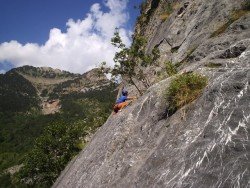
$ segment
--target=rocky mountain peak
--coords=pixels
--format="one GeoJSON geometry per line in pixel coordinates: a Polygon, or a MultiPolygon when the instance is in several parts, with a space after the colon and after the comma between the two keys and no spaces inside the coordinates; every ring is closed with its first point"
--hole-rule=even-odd
{"type": "Polygon", "coordinates": [[[56,78],[72,78],[77,76],[80,74],[75,74],[65,71],[63,71],[59,69],[54,69],[50,67],[35,67],[26,65],[26,66],[19,67],[11,70],[11,71],[15,71],[21,74],[34,77],[49,78],[53,79],[56,78]]]}
{"type": "Polygon", "coordinates": [[[92,82],[108,80],[106,76],[102,73],[101,72],[99,68],[95,68],[83,74],[82,77],[86,78],[87,79],[92,81],[92,82]]]}

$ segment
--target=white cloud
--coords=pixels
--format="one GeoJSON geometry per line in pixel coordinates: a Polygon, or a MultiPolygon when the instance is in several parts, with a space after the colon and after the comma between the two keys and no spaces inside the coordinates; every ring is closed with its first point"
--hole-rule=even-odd
{"type": "Polygon", "coordinates": [[[4,70],[0,70],[0,74],[3,74],[7,71],[4,70]]]}
{"type": "Polygon", "coordinates": [[[113,65],[113,59],[116,49],[110,44],[110,40],[113,35],[115,28],[118,27],[122,38],[125,44],[129,45],[130,41],[129,36],[132,32],[125,29],[125,25],[129,18],[128,14],[125,10],[127,5],[127,0],[108,0],[104,5],[110,10],[107,12],[103,12],[100,4],[93,4],[90,9],[90,11],[83,20],[77,20],[69,19],[66,24],[67,30],[64,34],[59,28],[54,28],[50,30],[49,38],[45,44],[40,46],[34,43],[28,43],[23,45],[16,41],[7,42],[0,44],[0,62],[9,61],[16,67],[25,65],[40,66],[48,66],[77,73],[83,73],[93,68],[101,62],[106,61],[109,65],[113,65]]]}

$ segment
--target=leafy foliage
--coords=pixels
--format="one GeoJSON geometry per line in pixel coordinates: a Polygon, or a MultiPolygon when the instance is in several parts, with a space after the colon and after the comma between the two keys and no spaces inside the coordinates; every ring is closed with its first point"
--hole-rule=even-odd
{"type": "Polygon", "coordinates": [[[152,51],[152,55],[153,57],[152,61],[154,62],[155,61],[159,58],[160,58],[160,51],[158,47],[159,46],[155,46],[152,51]]]}
{"type": "Polygon", "coordinates": [[[42,97],[46,97],[48,94],[48,89],[44,89],[43,91],[42,89],[41,96],[42,97]]]}
{"type": "Polygon", "coordinates": [[[166,8],[166,13],[170,15],[173,11],[173,5],[171,3],[167,3],[166,8]]]}
{"type": "Polygon", "coordinates": [[[176,74],[177,74],[177,70],[176,66],[171,63],[173,62],[167,61],[166,64],[166,71],[168,75],[168,76],[172,76],[176,74]]]}
{"type": "Polygon", "coordinates": [[[147,43],[147,40],[143,37],[135,37],[133,43],[130,48],[127,48],[123,43],[119,34],[118,29],[115,30],[114,36],[111,40],[111,43],[116,47],[120,49],[120,51],[116,52],[114,59],[115,63],[116,63],[114,67],[115,68],[104,68],[105,64],[105,62],[103,62],[101,66],[101,70],[105,70],[107,72],[105,73],[110,73],[115,77],[121,75],[127,77],[132,84],[136,87],[140,94],[142,94],[141,90],[138,87],[133,80],[133,78],[140,80],[144,85],[146,88],[149,87],[149,84],[146,77],[143,73],[144,72],[140,69],[141,65],[142,67],[146,67],[150,65],[158,58],[159,58],[159,50],[155,48],[152,52],[152,55],[146,54],[145,51],[145,47],[147,43]]]}
{"type": "MultiPolygon", "coordinates": [[[[49,115],[34,114],[18,113],[19,114],[7,112],[5,113],[0,113],[0,173],[3,173],[4,170],[10,167],[24,163],[25,155],[34,147],[34,140],[38,137],[43,133],[43,129],[50,123],[57,121],[62,118],[59,114],[49,115]]],[[[3,187],[27,187],[26,185],[16,181],[12,182],[14,177],[7,175],[2,175],[0,179],[0,185],[8,184],[8,186],[3,187]]]]}
{"type": "Polygon", "coordinates": [[[4,174],[0,175],[0,177],[1,187],[8,188],[14,187],[12,186],[11,175],[9,174],[4,174]]]}
{"type": "MultiPolygon", "coordinates": [[[[46,86],[42,91],[41,96],[46,97],[52,95],[61,101],[61,113],[46,115],[41,114],[39,106],[40,102],[37,95],[37,90],[33,85],[14,69],[3,75],[0,75],[0,156],[0,174],[4,174],[0,178],[0,185],[9,184],[9,187],[28,187],[25,183],[30,182],[33,187],[44,187],[44,182],[49,185],[56,178],[60,170],[62,170],[70,159],[85,146],[84,137],[92,133],[105,122],[111,111],[116,94],[115,85],[107,85],[107,81],[100,79],[100,84],[104,85],[95,89],[91,89],[85,93],[71,91],[64,93],[64,87],[81,88],[83,80],[86,88],[89,81],[84,76],[74,78],[74,80],[67,81],[56,85],[55,89],[49,92],[46,86]],[[23,163],[27,164],[23,168],[20,177],[10,176],[3,173],[6,169],[23,163]],[[53,150],[57,147],[63,154],[59,153],[57,158],[52,158],[53,150]],[[20,178],[28,181],[19,182],[20,178]],[[51,165],[53,168],[46,168],[51,165]],[[46,146],[48,150],[43,149],[46,146]]],[[[30,76],[40,76],[44,77],[51,76],[42,70],[41,75],[35,70],[26,67],[24,71],[20,67],[17,71],[30,76]]],[[[64,77],[60,71],[56,77],[64,77]]]]}
{"type": "Polygon", "coordinates": [[[39,108],[38,106],[38,102],[39,100],[36,93],[36,90],[32,84],[25,79],[20,75],[14,71],[12,71],[5,74],[4,75],[0,74],[0,112],[25,112],[31,109],[31,107],[35,108],[39,108]]]}
{"type": "Polygon", "coordinates": [[[0,172],[5,169],[18,164],[21,164],[23,161],[25,153],[29,151],[33,146],[35,138],[36,138],[42,134],[44,128],[50,123],[57,121],[62,118],[59,114],[50,115],[30,114],[18,114],[2,113],[0,116],[0,172]]]}
{"type": "Polygon", "coordinates": [[[64,115],[64,116],[68,116],[72,118],[75,116],[75,117],[79,116],[82,118],[93,116],[97,116],[94,113],[98,111],[100,113],[105,113],[107,117],[107,115],[109,115],[111,109],[117,93],[117,92],[113,90],[115,89],[115,85],[111,84],[111,85],[100,88],[100,90],[91,90],[87,92],[83,93],[80,93],[76,92],[64,95],[61,98],[62,111],[64,115]],[[74,110],[77,109],[79,110],[74,110]]]}
{"type": "Polygon", "coordinates": [[[79,142],[81,142],[81,138],[86,135],[86,131],[84,131],[85,125],[86,123],[82,121],[78,121],[70,124],[63,122],[57,122],[51,125],[46,128],[44,134],[37,139],[35,143],[35,147],[27,155],[27,157],[24,163],[24,167],[21,172],[23,177],[27,177],[32,179],[32,184],[42,184],[51,185],[65,166],[71,159],[71,158],[81,150],[78,146],[79,142]]]}
{"type": "Polygon", "coordinates": [[[187,73],[185,74],[179,75],[171,82],[169,87],[167,91],[167,101],[169,104],[169,109],[170,113],[174,113],[176,110],[189,103],[195,100],[201,93],[203,89],[207,84],[207,78],[201,75],[194,73],[187,73]]]}

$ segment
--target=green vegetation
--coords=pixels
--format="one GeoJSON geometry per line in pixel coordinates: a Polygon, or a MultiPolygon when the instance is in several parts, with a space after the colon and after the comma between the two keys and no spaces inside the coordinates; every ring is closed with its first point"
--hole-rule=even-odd
{"type": "Polygon", "coordinates": [[[36,90],[33,85],[17,73],[13,71],[12,71],[0,76],[0,112],[10,112],[8,113],[17,112],[25,112],[31,110],[31,108],[35,108],[37,109],[39,108],[38,103],[39,100],[37,94],[36,95],[36,90]]]}
{"type": "Polygon", "coordinates": [[[221,63],[217,63],[211,62],[207,64],[205,64],[205,67],[212,68],[218,68],[222,66],[222,64],[221,63]]]}
{"type": "Polygon", "coordinates": [[[150,19],[157,8],[160,2],[160,0],[154,0],[153,2],[152,0],[150,6],[147,3],[147,1],[142,1],[141,5],[140,6],[140,11],[141,15],[137,18],[137,22],[140,26],[142,28],[146,26],[150,20],[150,19]],[[151,9],[147,9],[149,6],[150,8],[151,9]]]}
{"type": "Polygon", "coordinates": [[[169,111],[172,115],[176,110],[193,101],[199,97],[203,89],[207,84],[207,78],[201,75],[194,73],[188,73],[180,75],[179,75],[171,82],[169,87],[167,91],[167,101],[169,104],[169,111]]]}
{"type": "Polygon", "coordinates": [[[110,113],[117,93],[114,91],[115,87],[114,85],[110,85],[99,89],[102,89],[100,90],[95,90],[84,93],[77,93],[77,92],[61,96],[62,113],[64,117],[68,119],[68,118],[73,119],[80,119],[78,118],[84,119],[88,117],[90,119],[98,117],[102,117],[106,119],[110,113]]]}
{"type": "Polygon", "coordinates": [[[178,72],[176,67],[173,63],[172,65],[172,62],[168,61],[164,64],[166,64],[166,71],[168,75],[168,76],[172,76],[176,74],[178,73],[176,72],[178,72]]]}
{"type": "Polygon", "coordinates": [[[243,4],[243,10],[248,11],[250,11],[250,1],[248,0],[244,3],[243,4]]]}
{"type": "Polygon", "coordinates": [[[32,178],[31,185],[34,186],[38,186],[42,184],[49,186],[53,183],[60,173],[65,167],[68,162],[82,149],[85,144],[85,137],[91,133],[95,132],[97,128],[101,126],[105,122],[111,111],[112,102],[115,97],[116,93],[110,93],[114,88],[114,86],[110,86],[102,89],[103,90],[97,90],[85,93],[74,93],[62,96],[62,114],[60,120],[47,126],[44,132],[35,142],[35,146],[26,156],[23,169],[20,173],[20,177],[24,180],[28,178],[32,178]]]}
{"type": "Polygon", "coordinates": [[[61,118],[59,115],[50,115],[28,114],[18,114],[2,113],[0,116],[0,172],[12,166],[20,164],[23,162],[24,156],[32,147],[35,139],[42,134],[43,130],[47,125],[48,123],[56,121],[61,118]]]}
{"type": "MultiPolygon", "coordinates": [[[[0,185],[7,185],[3,187],[28,187],[24,184],[28,182],[34,187],[44,187],[45,183],[47,185],[52,183],[71,158],[85,146],[85,136],[92,133],[105,122],[111,111],[114,100],[116,96],[115,85],[105,85],[95,90],[91,90],[85,93],[73,92],[63,93],[65,87],[82,86],[79,80],[58,84],[50,94],[46,88],[42,92],[43,97],[50,95],[60,99],[61,103],[61,113],[46,115],[41,114],[39,105],[40,101],[37,95],[37,91],[31,83],[14,70],[0,76],[0,185]],[[21,164],[25,164],[20,173],[16,173],[14,176],[4,173],[6,169],[21,164]],[[58,154],[56,158],[51,157],[54,153],[49,148],[57,147],[64,155],[58,154]],[[25,181],[20,182],[21,179],[25,181]]],[[[26,74],[26,70],[32,75],[36,70],[30,70],[26,67],[22,72],[20,67],[18,71],[26,74]]]]}
{"type": "Polygon", "coordinates": [[[140,11],[140,16],[137,17],[137,22],[141,27],[145,26],[146,22],[147,22],[149,21],[146,13],[145,13],[147,5],[147,2],[144,0],[143,0],[140,5],[139,7],[140,11]]]}
{"type": "Polygon", "coordinates": [[[10,188],[14,186],[11,186],[12,182],[11,179],[11,175],[9,174],[3,174],[5,175],[1,175],[0,178],[1,187],[6,188],[10,188]]]}
{"type": "Polygon", "coordinates": [[[34,148],[28,153],[22,169],[20,173],[20,176],[24,181],[30,178],[32,179],[31,184],[32,186],[41,184],[42,185],[46,185],[48,187],[53,183],[60,173],[65,167],[67,163],[71,160],[73,156],[77,154],[82,148],[79,147],[80,143],[83,142],[82,138],[88,134],[88,124],[84,121],[79,121],[77,122],[66,123],[64,122],[57,122],[48,126],[45,130],[42,136],[36,139],[34,148]]]}
{"type": "Polygon", "coordinates": [[[42,97],[46,97],[48,94],[48,89],[44,89],[44,91],[43,89],[40,96],[42,97]]]}
{"type": "Polygon", "coordinates": [[[225,23],[215,31],[211,34],[210,38],[216,37],[217,36],[225,32],[228,27],[234,22],[241,18],[243,16],[247,14],[248,12],[249,14],[250,9],[250,5],[249,1],[247,2],[246,3],[241,6],[243,6],[241,10],[237,10],[232,12],[228,21],[225,23]]]}
{"type": "Polygon", "coordinates": [[[167,3],[165,10],[160,16],[160,19],[163,21],[167,20],[169,16],[170,16],[173,11],[174,10],[173,5],[172,3],[167,3]]]}
{"type": "Polygon", "coordinates": [[[147,89],[150,85],[150,83],[140,67],[146,67],[152,64],[159,56],[159,49],[155,48],[153,49],[152,54],[146,54],[145,51],[145,47],[147,43],[146,39],[142,37],[135,37],[133,42],[130,48],[127,48],[123,43],[121,39],[119,33],[117,28],[111,41],[111,44],[120,49],[120,51],[116,52],[114,59],[115,63],[116,63],[114,67],[115,68],[109,68],[103,67],[107,64],[104,61],[101,66],[101,70],[105,70],[107,74],[108,73],[111,73],[112,76],[115,77],[120,75],[125,77],[128,78],[129,82],[135,86],[140,94],[142,94],[142,92],[136,84],[133,79],[136,79],[141,81],[147,89]]]}
{"type": "Polygon", "coordinates": [[[173,5],[171,3],[167,3],[166,9],[166,13],[171,14],[173,11],[173,5]]]}
{"type": "Polygon", "coordinates": [[[155,46],[152,51],[152,62],[156,61],[159,57],[160,59],[160,51],[158,47],[159,46],[155,46]]]}

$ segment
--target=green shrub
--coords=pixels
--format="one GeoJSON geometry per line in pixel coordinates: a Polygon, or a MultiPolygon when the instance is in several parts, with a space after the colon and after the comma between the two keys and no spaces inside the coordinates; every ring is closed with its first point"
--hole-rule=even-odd
{"type": "Polygon", "coordinates": [[[156,61],[159,57],[160,59],[160,51],[158,47],[156,46],[155,46],[152,51],[153,61],[156,61]]]}
{"type": "Polygon", "coordinates": [[[246,0],[248,1],[244,3],[243,6],[243,10],[245,10],[250,11],[250,1],[248,0],[246,0]]]}
{"type": "Polygon", "coordinates": [[[166,9],[166,13],[170,15],[173,11],[173,5],[170,3],[168,3],[166,9]]]}
{"type": "Polygon", "coordinates": [[[188,74],[183,74],[178,76],[171,82],[169,87],[167,91],[167,101],[169,104],[169,109],[170,113],[174,113],[176,110],[193,101],[199,97],[203,89],[207,84],[207,78],[203,76],[196,73],[186,73],[188,74]]]}
{"type": "Polygon", "coordinates": [[[46,97],[47,96],[49,92],[48,93],[48,89],[44,89],[43,91],[42,89],[41,96],[42,97],[46,97]]]}
{"type": "MultiPolygon", "coordinates": [[[[16,182],[16,177],[12,175],[9,173],[2,173],[4,174],[0,174],[0,187],[3,188],[28,188],[28,185],[25,184],[20,182],[16,182]]],[[[42,188],[42,186],[39,186],[39,188],[42,188]]]]}
{"type": "Polygon", "coordinates": [[[173,11],[173,5],[170,3],[168,3],[166,7],[164,12],[159,16],[162,21],[166,21],[173,11]]]}
{"type": "Polygon", "coordinates": [[[207,64],[205,64],[205,67],[212,68],[218,68],[222,66],[222,64],[220,63],[215,63],[211,62],[207,64]]]}
{"type": "Polygon", "coordinates": [[[169,76],[173,76],[173,75],[177,74],[177,70],[175,65],[173,64],[171,64],[173,63],[169,61],[167,62],[166,63],[166,71],[169,76]]]}
{"type": "Polygon", "coordinates": [[[25,161],[24,162],[24,166],[21,170],[20,174],[23,179],[28,177],[32,179],[32,185],[43,184],[48,186],[52,185],[55,180],[66,165],[72,158],[75,155],[81,150],[78,146],[82,138],[87,134],[86,130],[86,124],[84,121],[80,121],[69,124],[62,122],[58,122],[53,124],[49,126],[45,129],[44,134],[37,138],[35,143],[35,147],[28,153],[25,161]]]}
{"type": "Polygon", "coordinates": [[[0,182],[1,184],[0,185],[3,187],[9,188],[13,186],[10,185],[12,184],[11,181],[11,175],[9,174],[3,174],[1,175],[0,176],[0,182]]]}
{"type": "Polygon", "coordinates": [[[246,3],[243,7],[243,9],[241,10],[233,11],[230,16],[229,20],[220,27],[215,31],[211,34],[210,38],[216,37],[217,36],[225,32],[228,27],[234,22],[241,18],[243,16],[247,14],[248,12],[249,14],[250,7],[250,3],[246,3]]]}

